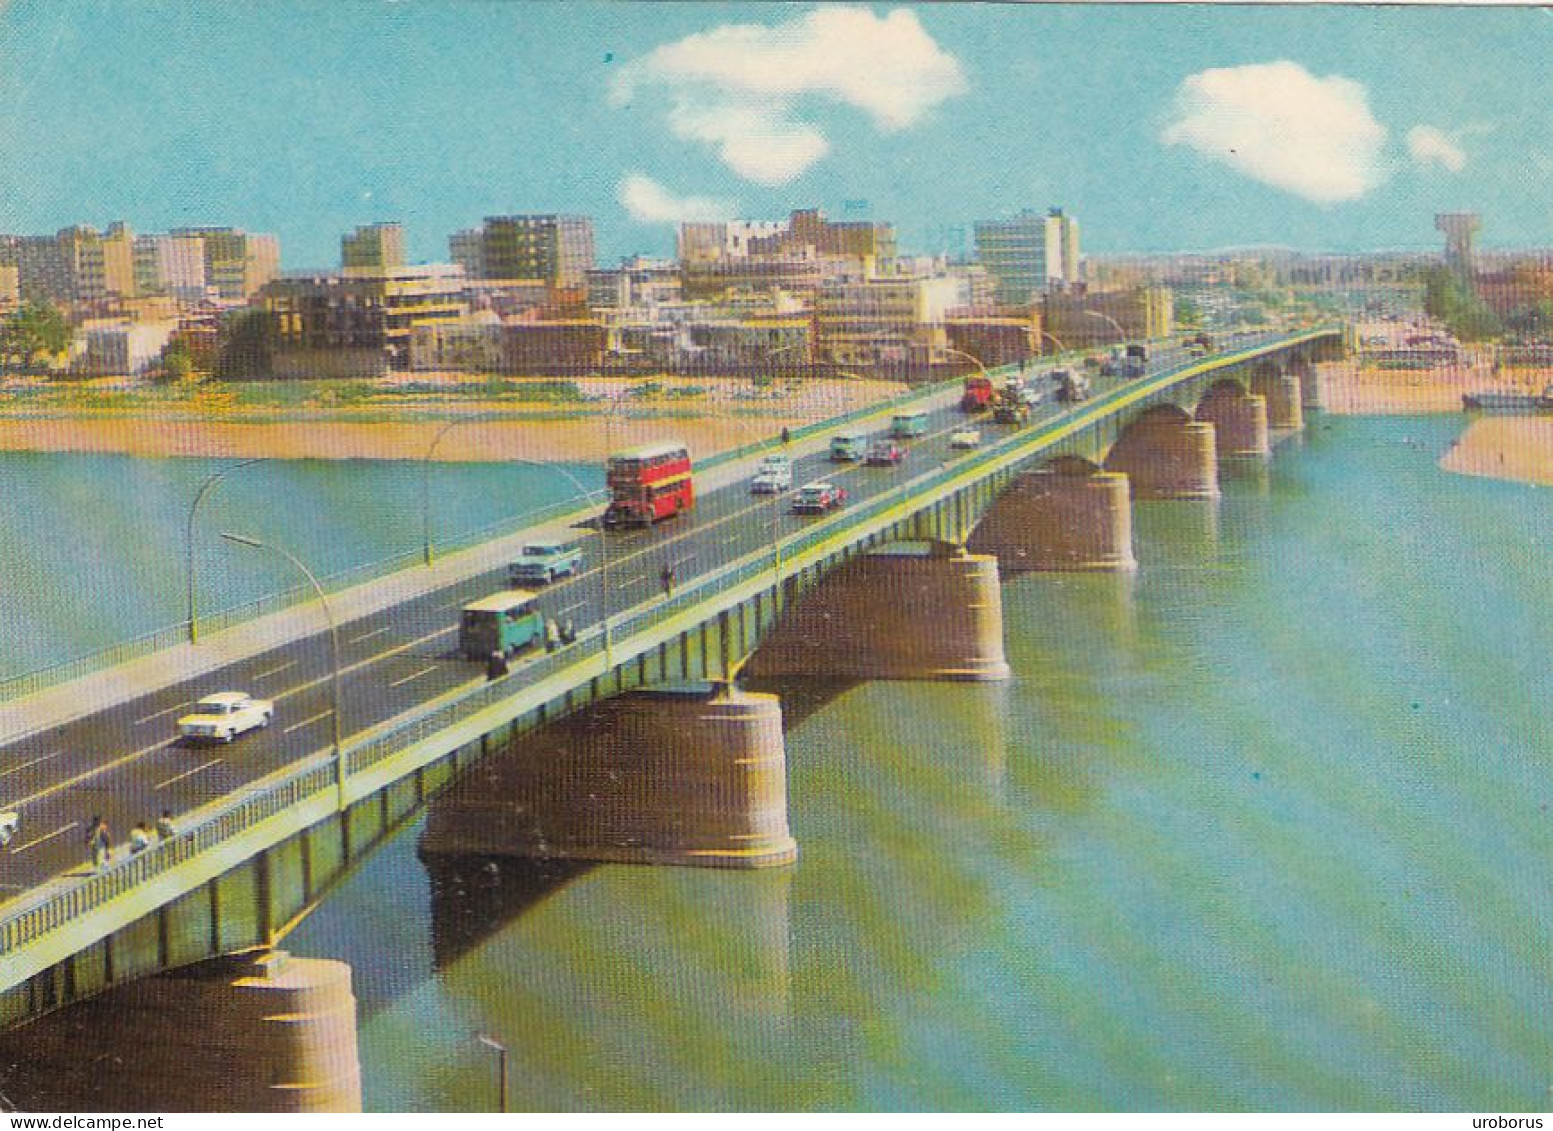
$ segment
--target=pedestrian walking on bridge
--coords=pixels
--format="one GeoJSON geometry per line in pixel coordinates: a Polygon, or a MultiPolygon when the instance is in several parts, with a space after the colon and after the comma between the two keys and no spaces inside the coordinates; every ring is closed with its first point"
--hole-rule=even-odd
{"type": "Polygon", "coordinates": [[[95,870],[101,871],[112,863],[112,835],[107,821],[99,815],[94,815],[87,834],[87,845],[90,852],[92,865],[95,870]]]}

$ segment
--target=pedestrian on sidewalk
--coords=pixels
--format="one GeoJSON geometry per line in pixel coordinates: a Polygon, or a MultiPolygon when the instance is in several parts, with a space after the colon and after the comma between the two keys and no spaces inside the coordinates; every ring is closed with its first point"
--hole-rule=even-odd
{"type": "Polygon", "coordinates": [[[790,445],[791,439],[791,433],[789,427],[784,426],[781,431],[780,440],[781,438],[781,443],[784,447],[790,445]]]}
{"type": "Polygon", "coordinates": [[[561,641],[563,645],[570,645],[576,642],[577,636],[575,625],[573,619],[569,617],[562,626],[561,631],[561,641]]]}
{"type": "Polygon", "coordinates": [[[556,621],[552,618],[545,618],[545,645],[547,653],[553,653],[558,647],[560,640],[560,630],[556,621]]]}
{"type": "Polygon", "coordinates": [[[500,650],[491,652],[487,665],[486,676],[488,681],[495,681],[509,674],[510,669],[505,655],[500,650]]]}
{"type": "Polygon", "coordinates": [[[134,856],[144,852],[149,848],[151,841],[151,830],[145,821],[137,823],[131,830],[130,837],[130,855],[134,856]]]}
{"type": "Polygon", "coordinates": [[[89,849],[94,870],[101,871],[112,863],[112,840],[111,831],[106,820],[99,815],[94,815],[87,834],[87,845],[89,849]]]}
{"type": "Polygon", "coordinates": [[[660,579],[663,591],[665,597],[672,597],[675,581],[675,572],[673,567],[670,563],[665,563],[660,574],[660,579]]]}
{"type": "Polygon", "coordinates": [[[156,824],[156,831],[159,841],[166,841],[172,839],[176,834],[176,828],[173,822],[170,809],[164,809],[156,824]]]}

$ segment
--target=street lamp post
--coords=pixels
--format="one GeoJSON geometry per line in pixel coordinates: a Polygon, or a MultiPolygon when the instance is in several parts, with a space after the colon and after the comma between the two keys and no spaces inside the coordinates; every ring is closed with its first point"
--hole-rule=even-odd
{"type": "Polygon", "coordinates": [[[1127,341],[1128,336],[1120,324],[1112,317],[1102,312],[1091,309],[1086,309],[1083,313],[1087,316],[1102,319],[1106,321],[1116,330],[1119,343],[1127,341]]]}
{"type": "Polygon", "coordinates": [[[221,538],[248,547],[270,550],[284,558],[304,575],[313,588],[324,613],[329,628],[331,651],[331,700],[332,742],[339,810],[343,813],[346,808],[346,778],[342,745],[340,703],[340,686],[341,664],[337,626],[323,589],[316,577],[299,559],[281,547],[266,543],[251,537],[222,531],[221,538]]]}
{"type": "Polygon", "coordinates": [[[196,589],[193,538],[196,513],[202,500],[225,476],[242,468],[265,461],[261,458],[254,458],[230,465],[213,473],[202,483],[192,503],[187,517],[185,546],[186,552],[187,615],[189,643],[197,643],[196,589]]]}
{"type": "Polygon", "coordinates": [[[985,365],[976,356],[958,348],[942,346],[943,352],[963,357],[969,360],[976,365],[982,376],[991,382],[992,378],[985,365]]]}
{"type": "Polygon", "coordinates": [[[1058,355],[1068,352],[1067,347],[1056,336],[1045,330],[1037,329],[1037,333],[1043,337],[1048,339],[1058,347],[1058,355]]]}
{"type": "Polygon", "coordinates": [[[423,542],[424,565],[428,567],[432,566],[434,559],[431,512],[431,490],[430,485],[432,457],[441,441],[452,429],[462,424],[472,423],[481,418],[455,419],[444,424],[434,436],[422,460],[423,542]]]}
{"type": "Polygon", "coordinates": [[[498,1071],[499,1075],[498,1088],[499,1112],[504,1113],[508,1112],[508,1050],[504,1044],[485,1034],[477,1034],[477,1040],[484,1045],[496,1051],[498,1055],[498,1071]]]}

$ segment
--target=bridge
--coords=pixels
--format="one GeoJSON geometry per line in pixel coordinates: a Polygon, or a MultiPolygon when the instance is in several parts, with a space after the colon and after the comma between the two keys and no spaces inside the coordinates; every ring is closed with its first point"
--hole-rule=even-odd
{"type": "Polygon", "coordinates": [[[602,532],[593,506],[553,517],[549,525],[588,536],[589,568],[544,590],[542,611],[575,622],[576,641],[531,656],[497,680],[452,653],[458,607],[504,583],[497,556],[476,567],[388,579],[330,599],[347,613],[337,634],[302,629],[301,610],[273,619],[292,633],[228,630],[244,647],[209,645],[209,670],[157,675],[154,655],[99,675],[91,688],[128,687],[8,742],[0,756],[7,797],[21,801],[30,835],[1,857],[7,897],[0,911],[0,1048],[32,1074],[0,1078],[0,1091],[36,1106],[85,1107],[109,1097],[119,1106],[176,1111],[179,1096],[227,1094],[235,1110],[347,1110],[360,1104],[349,968],[335,961],[290,957],[276,947],[351,867],[435,798],[419,849],[426,862],[500,856],[744,868],[792,863],[780,699],[738,683],[781,676],[986,680],[1005,678],[999,576],[1023,570],[1132,570],[1131,499],[1214,497],[1222,460],[1262,460],[1315,402],[1314,364],[1344,352],[1344,330],[1325,328],[1242,337],[1210,357],[1159,349],[1140,380],[1100,379],[1090,400],[1063,406],[1048,395],[1027,425],[1003,427],[979,418],[980,447],[952,449],[948,435],[969,422],[955,408],[959,390],[931,389],[911,398],[930,413],[930,428],[897,467],[834,467],[823,450],[835,420],[794,437],[795,482],[827,477],[849,488],[849,504],[823,517],[790,514],[784,497],[750,496],[746,477],[760,445],[704,473],[695,513],[642,532],[602,532]],[[229,686],[276,698],[276,725],[219,751],[181,747],[168,738],[171,719],[202,693],[229,686]],[[176,814],[176,833],[99,871],[82,866],[80,813],[101,810],[119,827],[167,807],[176,814]],[[132,1032],[131,1046],[83,1058],[82,1033],[132,1032]],[[226,1018],[213,1052],[210,1017],[226,1018]]]}

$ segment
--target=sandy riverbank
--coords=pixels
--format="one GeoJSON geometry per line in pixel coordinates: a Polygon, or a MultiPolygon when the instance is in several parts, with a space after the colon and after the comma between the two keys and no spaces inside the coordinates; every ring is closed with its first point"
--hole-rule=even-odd
{"type": "Polygon", "coordinates": [[[1476,418],[1466,429],[1440,463],[1442,467],[1458,473],[1548,485],[1553,485],[1553,416],[1489,416],[1476,418]]]}
{"type": "Polygon", "coordinates": [[[1462,412],[1462,394],[1485,389],[1511,389],[1536,394],[1553,379],[1553,374],[1544,369],[1503,370],[1496,373],[1487,362],[1473,361],[1456,366],[1421,369],[1385,369],[1361,366],[1351,359],[1317,366],[1324,411],[1348,415],[1408,414],[1462,412]]]}
{"type": "MultiPolygon", "coordinates": [[[[196,408],[176,404],[71,410],[69,406],[17,406],[0,413],[0,450],[120,453],[152,457],[328,459],[422,459],[450,420],[465,419],[435,446],[438,461],[489,461],[512,458],[590,462],[603,459],[609,450],[671,437],[683,441],[700,457],[776,435],[784,426],[793,428],[885,400],[905,390],[891,382],[812,381],[757,399],[737,395],[750,387],[743,382],[722,386],[705,380],[694,384],[709,391],[692,399],[674,395],[609,401],[510,404],[476,400],[302,408],[287,412],[223,405],[196,408]]],[[[620,398],[619,382],[578,382],[591,397],[620,398]]],[[[665,392],[677,386],[665,380],[665,392]]]]}
{"type": "Polygon", "coordinates": [[[1546,369],[1502,370],[1496,373],[1485,360],[1473,359],[1460,366],[1410,370],[1362,368],[1353,359],[1317,366],[1324,412],[1353,415],[1450,413],[1462,416],[1464,431],[1439,465],[1457,473],[1539,484],[1553,484],[1553,416],[1465,416],[1461,395],[1478,389],[1513,389],[1536,395],[1553,379],[1546,369]]]}

